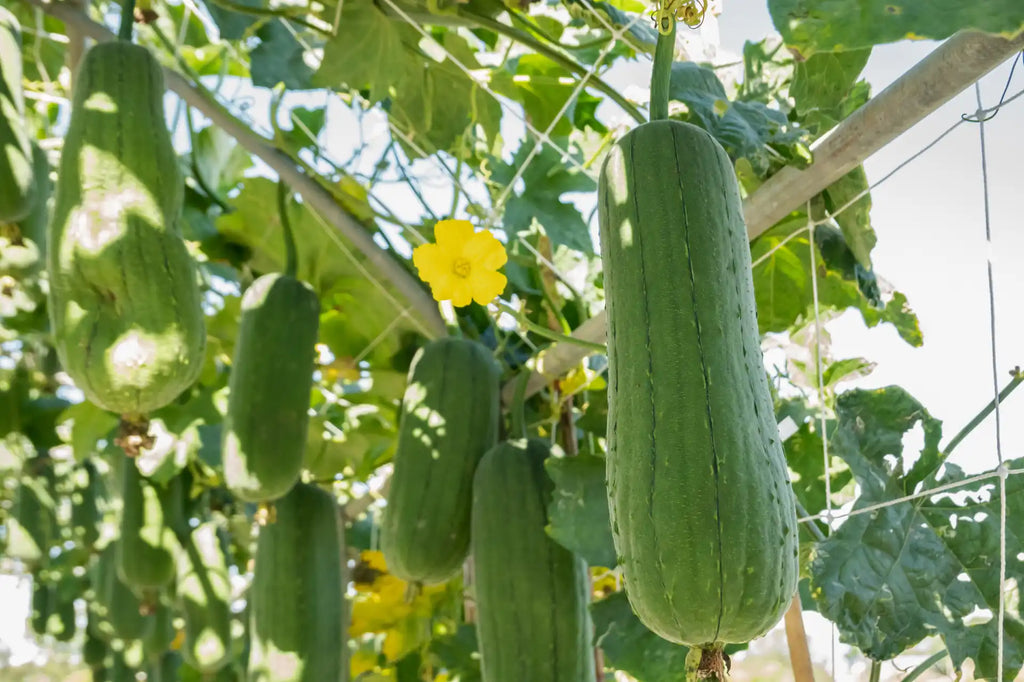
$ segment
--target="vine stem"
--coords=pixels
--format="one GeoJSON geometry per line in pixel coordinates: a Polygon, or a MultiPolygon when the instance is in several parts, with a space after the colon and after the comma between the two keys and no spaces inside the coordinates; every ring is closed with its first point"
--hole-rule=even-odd
{"type": "Polygon", "coordinates": [[[587,348],[592,351],[602,353],[607,352],[607,347],[603,344],[594,343],[555,332],[530,320],[516,308],[501,301],[497,301],[498,305],[501,310],[513,316],[522,327],[529,331],[549,340],[567,343],[587,348]]]}
{"type": "Polygon", "coordinates": [[[674,59],[676,28],[676,21],[670,17],[671,29],[667,34],[659,31],[652,68],[651,83],[650,121],[667,119],[672,64],[674,59]]]}
{"type": "Polygon", "coordinates": [[[942,451],[947,458],[957,445],[961,442],[994,411],[997,401],[1000,405],[1024,380],[1024,372],[1019,367],[1014,369],[1011,380],[998,394],[998,398],[991,401],[966,425],[954,436],[942,451]]]}
{"type": "Polygon", "coordinates": [[[881,662],[876,660],[872,660],[871,665],[869,677],[869,682],[879,682],[880,678],[881,670],[881,662]]]}
{"type": "Polygon", "coordinates": [[[134,23],[135,0],[123,0],[120,21],[120,26],[118,36],[119,40],[131,42],[134,23]]]}
{"type": "Polygon", "coordinates": [[[944,649],[929,657],[903,678],[901,682],[912,682],[929,670],[932,667],[947,657],[949,653],[944,649]]]}
{"type": "Polygon", "coordinates": [[[284,238],[286,259],[285,266],[285,275],[293,278],[297,277],[298,258],[292,225],[288,213],[288,202],[290,194],[287,184],[282,180],[278,182],[278,208],[282,225],[284,238]]]}

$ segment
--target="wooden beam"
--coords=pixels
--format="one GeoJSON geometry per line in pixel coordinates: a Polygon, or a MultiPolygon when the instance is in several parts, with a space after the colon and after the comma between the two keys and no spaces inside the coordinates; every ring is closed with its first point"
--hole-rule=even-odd
{"type": "MultiPolygon", "coordinates": [[[[744,214],[750,239],[754,239],[817,194],[996,67],[1024,49],[1024,33],[1012,40],[973,31],[965,31],[952,36],[920,62],[812,145],[814,162],[803,170],[787,166],[770,178],[744,202],[744,214]]],[[[582,361],[592,350],[561,341],[543,349],[537,360],[537,369],[529,379],[526,396],[532,395],[582,361]]],[[[574,331],[572,337],[600,344],[606,340],[606,314],[602,311],[574,331]]],[[[503,388],[503,398],[508,403],[515,393],[511,382],[503,388]]]]}

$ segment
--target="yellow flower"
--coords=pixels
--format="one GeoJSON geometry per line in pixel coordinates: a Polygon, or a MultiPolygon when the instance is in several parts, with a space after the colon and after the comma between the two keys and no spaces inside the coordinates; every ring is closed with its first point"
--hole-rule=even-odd
{"type": "Polygon", "coordinates": [[[423,244],[413,251],[413,263],[417,267],[421,279],[430,285],[434,298],[438,301],[451,300],[455,307],[467,306],[473,300],[482,305],[486,305],[503,292],[507,282],[506,277],[496,271],[507,262],[507,255],[501,243],[488,231],[475,232],[470,222],[462,220],[443,220],[436,223],[434,232],[436,244],[423,244]]]}

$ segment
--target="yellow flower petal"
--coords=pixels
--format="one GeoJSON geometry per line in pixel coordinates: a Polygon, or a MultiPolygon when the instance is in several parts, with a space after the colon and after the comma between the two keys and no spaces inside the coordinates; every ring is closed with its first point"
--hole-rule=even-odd
{"type": "Polygon", "coordinates": [[[467,242],[463,250],[463,255],[476,265],[491,270],[496,270],[504,265],[507,261],[507,254],[501,242],[488,231],[483,231],[473,235],[467,242]]]}
{"type": "Polygon", "coordinates": [[[502,274],[488,270],[479,269],[475,269],[470,277],[473,299],[478,303],[482,305],[486,305],[492,301],[503,292],[507,283],[507,278],[502,274]]]}
{"type": "Polygon", "coordinates": [[[473,299],[473,289],[471,279],[463,278],[457,278],[453,277],[454,287],[450,296],[453,306],[458,307],[468,306],[473,299]]]}
{"type": "Polygon", "coordinates": [[[436,244],[425,244],[415,248],[413,254],[413,262],[419,272],[421,279],[428,282],[432,279],[436,278],[439,271],[450,270],[450,256],[436,244]]]}
{"type": "Polygon", "coordinates": [[[452,299],[457,282],[466,281],[456,277],[452,272],[448,271],[439,273],[437,277],[430,281],[432,295],[436,301],[443,301],[452,299]]]}
{"type": "Polygon", "coordinates": [[[449,220],[440,220],[435,226],[434,230],[435,240],[438,246],[444,249],[461,249],[462,245],[473,236],[473,226],[469,221],[461,220],[449,220]]]}

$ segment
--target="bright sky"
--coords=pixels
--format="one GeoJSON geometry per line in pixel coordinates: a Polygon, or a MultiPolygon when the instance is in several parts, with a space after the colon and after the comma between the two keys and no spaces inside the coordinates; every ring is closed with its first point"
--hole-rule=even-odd
{"type": "MultiPolygon", "coordinates": [[[[917,161],[874,190],[872,218],[879,239],[873,255],[876,272],[906,294],[920,321],[926,343],[919,350],[908,347],[889,326],[867,330],[854,312],[830,324],[835,357],[863,356],[879,364],[872,375],[855,383],[863,388],[898,384],[906,388],[945,424],[945,439],[953,436],[993,395],[991,348],[986,259],[990,252],[984,238],[984,217],[978,125],[965,124],[917,161]]],[[[1016,262],[1024,252],[1024,234],[1020,194],[1024,179],[1019,159],[1024,157],[1024,136],[1020,136],[1024,99],[1014,102],[986,125],[995,281],[996,342],[999,386],[1004,385],[1014,364],[1024,365],[1024,318],[1019,311],[1024,296],[1024,270],[1016,262]]],[[[973,87],[866,161],[868,180],[873,182],[926,145],[976,105],[973,87]]],[[[745,39],[760,39],[774,31],[763,0],[728,2],[718,25],[722,49],[739,54],[745,39]]],[[[29,601],[25,582],[0,574],[0,603],[5,606],[0,622],[0,642],[14,650],[14,662],[25,661],[35,653],[23,636],[29,601]]],[[[865,73],[876,94],[931,51],[936,42],[904,43],[876,48],[865,73]]],[[[960,446],[954,459],[968,471],[992,468],[996,462],[994,419],[990,419],[960,446]]],[[[1024,456],[1024,390],[1019,390],[1001,409],[1003,458],[1024,456]]],[[[984,106],[994,106],[1006,82],[1010,64],[1005,64],[981,81],[984,106]]],[[[829,629],[813,617],[809,619],[814,657],[819,662],[829,661],[829,629]]],[[[863,676],[863,670],[845,663],[840,649],[838,675],[863,676]]],[[[1024,88],[1024,68],[1019,67],[1009,94],[1024,88]]],[[[509,132],[521,127],[510,123],[509,132]]],[[[264,110],[260,101],[253,110],[264,110]]]]}

